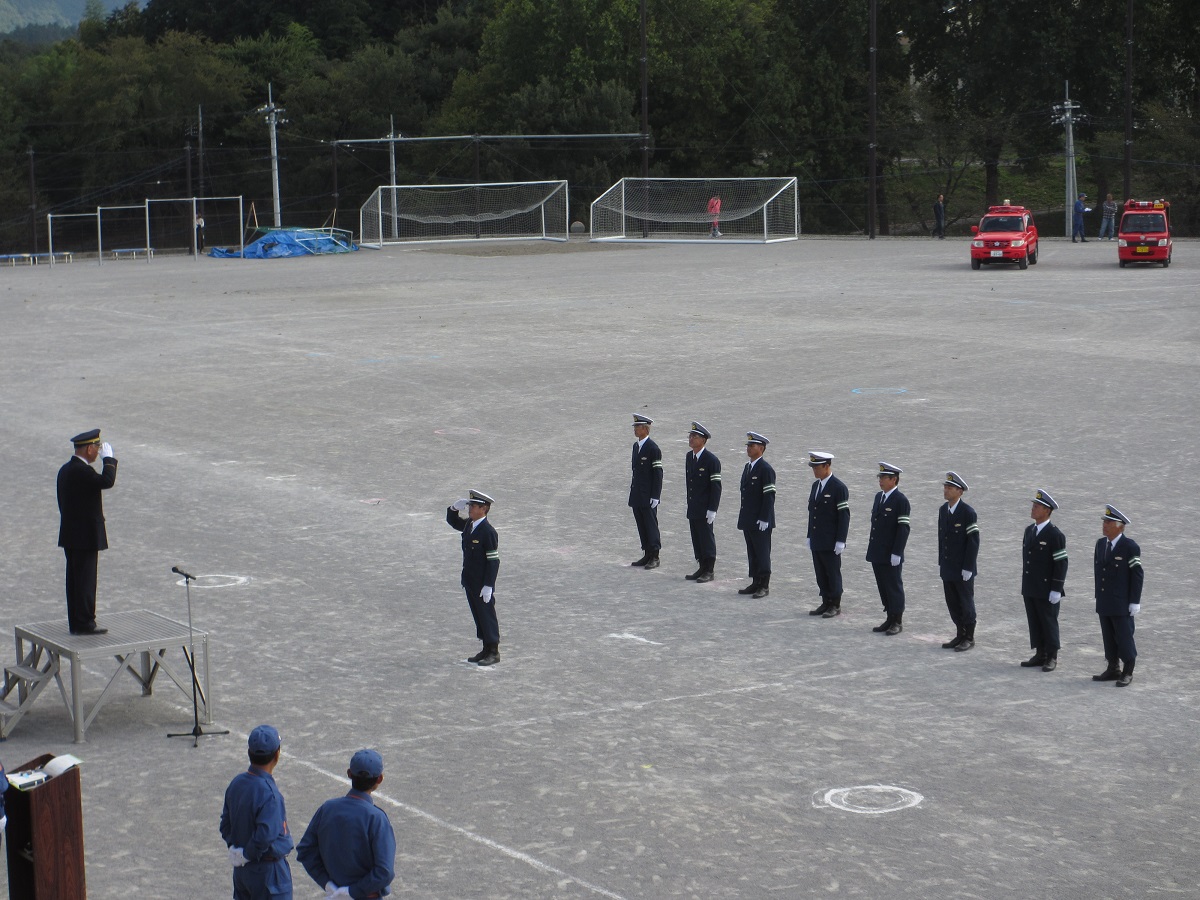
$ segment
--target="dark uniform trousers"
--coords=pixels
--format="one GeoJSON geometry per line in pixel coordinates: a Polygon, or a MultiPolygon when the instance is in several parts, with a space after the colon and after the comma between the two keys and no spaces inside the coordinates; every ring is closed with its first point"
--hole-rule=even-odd
{"type": "Polygon", "coordinates": [[[114,457],[104,458],[102,472],[98,473],[82,458],[75,455],[60,468],[57,478],[57,492],[60,515],[59,546],[63,548],[66,561],[65,584],[69,627],[71,631],[85,631],[95,627],[98,552],[108,548],[101,492],[115,485],[118,463],[114,457]]]}
{"type": "Polygon", "coordinates": [[[632,449],[632,478],[628,502],[632,509],[639,535],[642,551],[659,551],[661,547],[657,510],[651,506],[650,501],[661,497],[663,474],[660,449],[652,439],[647,438],[641,448],[636,441],[632,449]]]}
{"type": "Polygon", "coordinates": [[[721,496],[721,465],[719,459],[705,448],[697,459],[691,451],[686,454],[685,463],[687,502],[687,516],[695,558],[699,561],[716,561],[715,527],[707,522],[707,512],[718,510],[721,496]]]}
{"type": "Polygon", "coordinates": [[[462,533],[463,565],[461,581],[477,630],[477,637],[487,646],[497,647],[499,643],[499,632],[496,611],[496,598],[494,592],[490,602],[484,602],[480,595],[482,588],[487,585],[494,589],[499,567],[498,538],[496,531],[485,518],[479,520],[472,529],[472,521],[462,519],[451,506],[447,511],[447,523],[462,533]]]}
{"type": "Polygon", "coordinates": [[[1131,539],[1122,535],[1114,548],[1105,537],[1096,542],[1094,563],[1096,590],[1096,609],[1100,622],[1105,656],[1111,669],[1116,667],[1118,660],[1124,663],[1124,670],[1132,673],[1137,654],[1134,638],[1135,619],[1128,611],[1129,604],[1140,604],[1144,575],[1141,562],[1139,545],[1131,539]]]}
{"type": "Polygon", "coordinates": [[[939,538],[939,574],[942,581],[947,608],[953,623],[959,628],[973,633],[977,618],[974,596],[975,580],[962,581],[962,571],[970,571],[974,577],[977,573],[977,562],[980,539],[976,513],[973,508],[960,500],[951,514],[948,503],[943,504],[939,512],[938,534],[939,538]]]}
{"type": "Polygon", "coordinates": [[[814,480],[809,500],[809,513],[808,536],[818,590],[823,600],[835,606],[839,605],[843,590],[840,556],[833,551],[836,542],[846,543],[849,523],[848,489],[837,477],[831,475],[821,491],[819,481],[814,480]]]}
{"type": "Polygon", "coordinates": [[[775,526],[775,471],[761,456],[754,464],[747,463],[743,471],[740,484],[741,504],[737,526],[743,532],[747,548],[749,577],[756,580],[769,576],[771,572],[772,531],[775,526]],[[758,521],[768,522],[767,530],[759,530],[758,521]]]}
{"type": "Polygon", "coordinates": [[[1061,646],[1058,621],[1059,604],[1050,603],[1048,596],[1051,591],[1057,591],[1065,597],[1065,579],[1068,565],[1065,536],[1052,522],[1047,522],[1041,532],[1037,532],[1035,523],[1028,526],[1023,536],[1023,561],[1022,592],[1030,634],[1030,646],[1041,656],[1055,659],[1061,646]]]}
{"type": "Polygon", "coordinates": [[[884,502],[882,490],[876,496],[871,515],[871,529],[866,558],[872,565],[881,601],[888,617],[899,620],[905,609],[905,598],[902,576],[903,563],[893,566],[891,562],[891,555],[903,556],[910,529],[910,503],[904,494],[895,488],[884,502]]]}

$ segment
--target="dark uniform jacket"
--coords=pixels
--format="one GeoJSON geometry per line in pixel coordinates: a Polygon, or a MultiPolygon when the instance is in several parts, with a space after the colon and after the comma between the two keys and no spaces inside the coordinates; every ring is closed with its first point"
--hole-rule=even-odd
{"type": "Polygon", "coordinates": [[[660,500],[663,477],[662,458],[660,449],[654,441],[648,437],[640,448],[635,440],[632,452],[632,478],[628,502],[629,507],[649,507],[651,499],[660,500]]]}
{"type": "Polygon", "coordinates": [[[903,556],[904,550],[910,531],[910,504],[906,496],[897,488],[883,501],[883,491],[877,492],[872,510],[870,534],[865,560],[874,563],[888,564],[892,555],[903,556]]]}
{"type": "Polygon", "coordinates": [[[810,488],[808,535],[810,549],[816,551],[833,551],[836,542],[846,543],[850,518],[848,499],[848,490],[844,483],[831,474],[824,487],[814,499],[810,488]]]}
{"type": "Polygon", "coordinates": [[[775,487],[776,475],[774,470],[765,458],[761,457],[752,465],[748,462],[743,471],[740,485],[741,503],[737,525],[738,530],[758,530],[757,521],[767,521],[769,529],[775,527],[775,487]]]}
{"type": "Polygon", "coordinates": [[[461,579],[461,585],[477,595],[484,586],[495,588],[499,565],[498,534],[485,517],[479,521],[472,532],[470,519],[462,519],[456,510],[450,507],[447,512],[447,523],[462,533],[463,565],[461,579]]]}
{"type": "Polygon", "coordinates": [[[944,503],[939,511],[938,534],[938,557],[940,579],[947,581],[961,581],[963,570],[977,575],[977,561],[980,542],[977,514],[973,508],[960,500],[951,515],[949,503],[944,503]]]}
{"type": "Polygon", "coordinates": [[[690,450],[685,459],[687,501],[686,517],[690,520],[704,520],[709,510],[716,512],[720,503],[722,487],[721,476],[721,465],[719,459],[705,448],[697,460],[690,450]]]}
{"type": "Polygon", "coordinates": [[[1103,616],[1113,616],[1128,615],[1128,604],[1139,604],[1143,586],[1144,574],[1141,562],[1139,544],[1122,534],[1115,547],[1109,553],[1107,537],[1099,539],[1095,548],[1095,576],[1096,612],[1103,616]]]}
{"type": "Polygon", "coordinates": [[[1036,531],[1036,523],[1031,523],[1025,530],[1023,540],[1023,560],[1022,595],[1039,599],[1048,599],[1050,591],[1056,591],[1065,596],[1065,581],[1068,565],[1065,535],[1051,522],[1047,522],[1039,535],[1036,531]]]}
{"type": "Polygon", "coordinates": [[[117,473],[117,459],[110,457],[103,458],[103,471],[99,474],[84,459],[73,455],[59,470],[57,478],[57,493],[61,519],[58,546],[69,549],[98,551],[108,549],[101,491],[113,487],[117,473]]]}

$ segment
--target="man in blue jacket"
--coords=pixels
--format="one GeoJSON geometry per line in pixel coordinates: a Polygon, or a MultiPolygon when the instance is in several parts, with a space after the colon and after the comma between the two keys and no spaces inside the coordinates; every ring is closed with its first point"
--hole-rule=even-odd
{"type": "Polygon", "coordinates": [[[364,748],[353,755],[347,772],[352,788],[344,797],[334,798],[322,804],[313,816],[297,849],[297,859],[316,883],[325,889],[327,899],[347,897],[357,900],[381,897],[390,893],[390,885],[393,880],[396,846],[393,829],[386,813],[375,805],[371,795],[383,781],[383,763],[379,752],[364,748]]]}
{"type": "Polygon", "coordinates": [[[1107,505],[1102,520],[1103,537],[1097,541],[1094,558],[1096,610],[1099,617],[1107,666],[1103,673],[1093,676],[1094,681],[1115,680],[1118,687],[1128,686],[1132,681],[1137,653],[1134,638],[1134,618],[1140,610],[1144,574],[1138,544],[1123,533],[1130,520],[1114,506],[1107,505]]]}
{"type": "Polygon", "coordinates": [[[1065,536],[1050,520],[1053,511],[1058,510],[1058,504],[1047,491],[1038,489],[1033,500],[1030,516],[1033,521],[1026,529],[1023,538],[1022,592],[1034,655],[1029,660],[1020,662],[1021,667],[1041,667],[1044,672],[1056,670],[1060,639],[1058,620],[1060,602],[1064,596],[1068,562],[1065,536]]]}
{"type": "Polygon", "coordinates": [[[721,462],[706,446],[711,434],[701,423],[693,421],[688,436],[690,449],[685,458],[687,517],[695,556],[699,564],[698,571],[684,577],[702,584],[713,581],[716,556],[714,525],[722,490],[721,462]]]}
{"type": "Polygon", "coordinates": [[[814,479],[808,506],[808,525],[805,547],[811,551],[818,590],[821,602],[818,607],[810,611],[809,615],[830,618],[839,616],[843,587],[840,558],[846,547],[850,517],[847,486],[831,472],[834,455],[823,451],[810,451],[808,464],[812,471],[814,479]]]}
{"type": "Polygon", "coordinates": [[[499,634],[494,592],[499,566],[498,535],[486,518],[494,501],[492,497],[479,491],[471,490],[468,498],[459,499],[447,509],[446,519],[448,524],[462,534],[463,567],[460,582],[464,589],[477,631],[477,636],[483,644],[482,650],[467,660],[480,666],[490,666],[499,662],[499,634]]]}
{"type": "Polygon", "coordinates": [[[661,542],[657,511],[660,502],[663,479],[662,455],[658,446],[649,436],[652,419],[641,414],[633,414],[633,429],[636,440],[632,448],[632,479],[627,503],[632,509],[639,535],[643,555],[630,564],[652,570],[660,565],[661,542]]]}
{"type": "Polygon", "coordinates": [[[273,727],[265,724],[256,727],[250,734],[248,742],[249,770],[235,777],[227,789],[220,821],[220,832],[229,850],[229,860],[233,868],[233,900],[291,900],[293,895],[291,873],[286,857],[294,846],[288,827],[284,800],[273,778],[273,772],[279,762],[281,742],[279,732],[273,727]]]}
{"type": "Polygon", "coordinates": [[[749,459],[743,471],[740,486],[741,502],[737,528],[743,532],[747,548],[750,585],[740,590],[738,594],[751,595],[756,599],[768,596],[771,572],[771,538],[775,523],[776,472],[763,457],[769,439],[751,430],[746,437],[746,453],[749,459]]]}
{"type": "Polygon", "coordinates": [[[967,484],[956,472],[946,472],[943,488],[945,502],[939,510],[938,533],[938,552],[939,574],[942,581],[946,603],[951,618],[956,627],[956,637],[942,644],[943,648],[961,652],[973,649],[977,617],[974,596],[974,588],[980,540],[976,511],[961,499],[968,488],[967,484]]]}
{"type": "Polygon", "coordinates": [[[874,632],[895,636],[903,630],[902,622],[905,605],[905,598],[902,576],[903,556],[910,529],[910,504],[906,496],[898,490],[899,477],[903,469],[886,462],[880,462],[878,476],[879,492],[872,507],[870,533],[866,558],[872,565],[881,601],[887,617],[882,624],[873,628],[874,632]]]}

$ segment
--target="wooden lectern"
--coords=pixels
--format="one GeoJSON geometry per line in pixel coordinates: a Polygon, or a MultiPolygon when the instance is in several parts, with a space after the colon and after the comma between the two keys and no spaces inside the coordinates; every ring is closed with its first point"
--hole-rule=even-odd
{"type": "MultiPolygon", "coordinates": [[[[5,837],[7,848],[10,900],[86,900],[80,768],[75,767],[28,790],[20,790],[8,787],[5,798],[8,821],[5,837]]],[[[9,771],[16,772],[39,769],[55,757],[45,754],[9,771]]]]}

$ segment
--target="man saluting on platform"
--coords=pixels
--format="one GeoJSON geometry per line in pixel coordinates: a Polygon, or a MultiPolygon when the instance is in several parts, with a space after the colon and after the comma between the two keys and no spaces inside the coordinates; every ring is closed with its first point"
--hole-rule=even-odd
{"type": "Polygon", "coordinates": [[[98,558],[98,552],[108,548],[101,491],[114,487],[118,463],[109,444],[101,441],[99,428],[73,437],[74,455],[59,470],[57,478],[57,494],[61,520],[58,545],[64,549],[66,560],[66,592],[69,628],[72,635],[105,634],[108,630],[97,626],[95,616],[98,558]],[[98,457],[102,459],[102,471],[98,474],[92,466],[98,457]]]}

